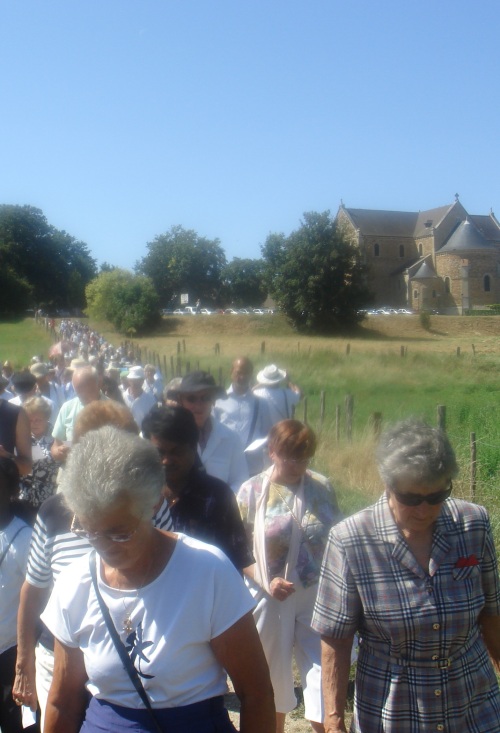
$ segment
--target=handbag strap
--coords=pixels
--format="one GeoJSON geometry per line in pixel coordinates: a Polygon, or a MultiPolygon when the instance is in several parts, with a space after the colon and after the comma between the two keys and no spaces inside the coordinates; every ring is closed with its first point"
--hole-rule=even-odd
{"type": "Polygon", "coordinates": [[[123,643],[120,638],[107,607],[98,588],[96,569],[96,553],[93,549],[89,555],[89,567],[94,590],[106,625],[121,661],[131,681],[151,716],[155,730],[159,733],[163,730],[158,721],[138,673],[129,656],[123,643]]]}

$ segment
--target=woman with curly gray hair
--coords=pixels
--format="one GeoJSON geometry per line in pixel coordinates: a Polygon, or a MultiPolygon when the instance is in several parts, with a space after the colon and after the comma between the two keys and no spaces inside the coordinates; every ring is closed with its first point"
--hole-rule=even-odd
{"type": "Polygon", "coordinates": [[[358,733],[417,733],[425,731],[452,731],[499,732],[500,694],[491,659],[498,666],[500,659],[500,587],[495,550],[487,512],[484,508],[452,497],[452,481],[458,471],[454,452],[445,433],[413,418],[392,427],[382,437],[377,452],[378,468],[386,490],[377,503],[332,528],[325,553],[312,626],[322,634],[322,659],[325,706],[325,730],[329,733],[345,732],[344,711],[350,663],[350,649],[356,630],[360,635],[360,651],[356,674],[354,714],[351,731],[358,733]]]}

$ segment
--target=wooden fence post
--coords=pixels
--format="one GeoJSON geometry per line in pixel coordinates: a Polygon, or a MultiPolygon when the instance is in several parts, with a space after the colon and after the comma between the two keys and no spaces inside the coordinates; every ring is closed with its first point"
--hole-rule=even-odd
{"type": "Polygon", "coordinates": [[[185,340],[184,338],[182,342],[183,348],[183,352],[185,355],[186,351],[186,345],[185,340]]]}
{"type": "Polygon", "coordinates": [[[320,427],[323,427],[325,415],[325,391],[322,390],[320,393],[320,427]]]}
{"type": "Polygon", "coordinates": [[[165,380],[167,377],[167,365],[166,356],[164,353],[163,358],[163,362],[164,374],[165,380]]]}
{"type": "Polygon", "coordinates": [[[374,412],[371,417],[371,419],[374,435],[377,439],[380,436],[382,423],[382,412],[374,412]]]}
{"type": "Polygon", "coordinates": [[[349,356],[350,354],[350,344],[349,342],[346,346],[346,356],[349,356]]]}
{"type": "Polygon", "coordinates": [[[456,351],[456,356],[459,357],[460,357],[461,353],[461,349],[460,346],[457,346],[456,351]]]}
{"type": "Polygon", "coordinates": [[[400,355],[403,359],[405,356],[405,347],[406,346],[402,345],[400,347],[400,355]]]}
{"type": "Polygon", "coordinates": [[[475,345],[473,344],[471,344],[473,355],[475,358],[476,354],[475,345]]]}
{"type": "Polygon", "coordinates": [[[265,353],[266,342],[264,341],[261,342],[260,353],[263,354],[265,353]]]}
{"type": "Polygon", "coordinates": [[[437,424],[440,429],[444,431],[446,431],[446,406],[444,405],[438,405],[437,408],[437,424]]]}
{"type": "Polygon", "coordinates": [[[178,356],[181,352],[181,344],[179,340],[177,343],[177,354],[178,356]]]}
{"type": "Polygon", "coordinates": [[[348,442],[352,442],[353,413],[354,400],[353,396],[348,394],[345,398],[346,424],[346,435],[348,442]]]}
{"type": "Polygon", "coordinates": [[[470,486],[471,498],[473,502],[475,502],[476,496],[476,487],[477,465],[477,451],[476,436],[475,432],[470,432],[470,443],[471,465],[471,473],[470,486]]]}

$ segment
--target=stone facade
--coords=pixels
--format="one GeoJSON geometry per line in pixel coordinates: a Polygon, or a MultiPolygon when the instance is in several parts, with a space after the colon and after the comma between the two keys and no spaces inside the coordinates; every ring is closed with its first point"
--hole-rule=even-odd
{"type": "Polygon", "coordinates": [[[375,295],[375,306],[409,307],[415,310],[436,310],[443,313],[461,313],[465,310],[484,307],[500,302],[500,224],[492,212],[488,215],[469,215],[457,198],[453,204],[422,212],[398,212],[347,208],[342,204],[337,215],[337,225],[361,250],[362,258],[368,269],[368,285],[375,295]]]}

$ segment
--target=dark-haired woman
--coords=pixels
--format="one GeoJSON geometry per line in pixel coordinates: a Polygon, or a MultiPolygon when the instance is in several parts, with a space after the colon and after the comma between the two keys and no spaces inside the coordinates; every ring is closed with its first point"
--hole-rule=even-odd
{"type": "Polygon", "coordinates": [[[16,640],[17,636],[16,623],[20,591],[24,578],[31,535],[31,528],[22,520],[14,515],[12,501],[19,491],[19,472],[16,464],[12,459],[0,457],[0,635],[0,729],[8,733],[21,733],[23,729],[21,720],[20,701],[17,705],[12,696],[12,689],[15,673],[16,649],[16,640]]]}
{"type": "Polygon", "coordinates": [[[244,571],[256,603],[254,616],[270,669],[275,696],[277,732],[283,731],[286,714],[296,706],[292,669],[292,657],[294,650],[304,690],[305,714],[315,732],[323,732],[320,657],[320,636],[310,626],[322,558],[329,530],[341,517],[333,488],[325,477],[309,470],[308,465],[316,450],[315,433],[298,420],[284,420],[273,426],[269,434],[269,451],[273,466],[243,484],[237,497],[243,520],[252,539],[256,563],[244,571]]]}

